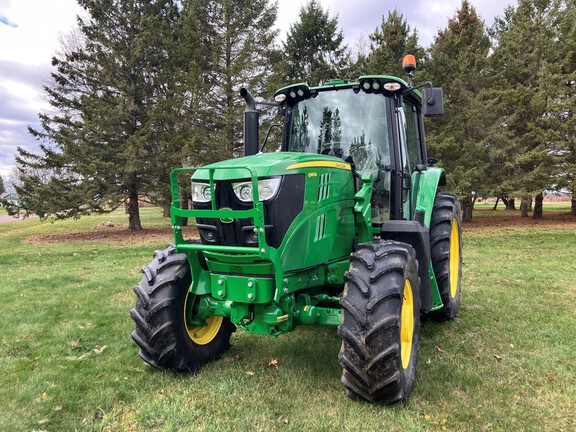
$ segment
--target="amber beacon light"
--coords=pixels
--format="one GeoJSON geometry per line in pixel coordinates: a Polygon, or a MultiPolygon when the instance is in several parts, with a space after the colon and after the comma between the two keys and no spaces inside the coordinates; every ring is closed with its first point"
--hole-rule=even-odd
{"type": "Polygon", "coordinates": [[[402,66],[404,71],[408,74],[410,74],[414,72],[416,68],[416,61],[414,55],[408,54],[403,59],[402,66]]]}

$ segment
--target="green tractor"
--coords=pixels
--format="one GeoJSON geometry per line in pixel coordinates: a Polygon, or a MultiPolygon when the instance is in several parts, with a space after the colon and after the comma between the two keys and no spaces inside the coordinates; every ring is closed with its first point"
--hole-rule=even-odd
{"type": "Polygon", "coordinates": [[[445,182],[444,172],[426,154],[423,116],[443,114],[442,90],[428,83],[412,86],[415,61],[404,62],[409,81],[386,75],[361,76],[357,81],[332,80],[317,88],[301,83],[284,87],[274,94],[283,129],[280,151],[262,153],[258,142],[259,104],[245,88],[240,91],[247,104],[244,119],[245,156],[196,168],[178,168],[171,172],[173,244],[163,251],[155,251],[152,263],[143,267],[143,279],[134,289],[138,299],[131,315],[137,326],[131,336],[140,348],[139,356],[150,365],[161,370],[196,372],[202,365],[216,359],[229,348],[231,335],[238,327],[250,333],[277,336],[294,330],[298,325],[335,326],[342,341],[338,359],[343,369],[341,380],[350,397],[385,404],[406,400],[414,388],[418,352],[421,314],[442,321],[456,317],[460,301],[462,255],[460,206],[456,195],[437,191],[445,182]],[[195,218],[200,241],[184,240],[182,228],[184,218],[195,218]],[[193,210],[180,202],[182,178],[191,178],[185,183],[191,192],[193,210]]]}

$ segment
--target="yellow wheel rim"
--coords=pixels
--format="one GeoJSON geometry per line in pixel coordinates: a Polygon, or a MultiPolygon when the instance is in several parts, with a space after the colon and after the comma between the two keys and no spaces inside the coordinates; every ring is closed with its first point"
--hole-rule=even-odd
{"type": "Polygon", "coordinates": [[[409,365],[411,356],[414,330],[414,302],[413,293],[410,281],[406,279],[404,287],[401,315],[400,337],[401,343],[401,359],[403,368],[407,369],[409,365]]]}
{"type": "Polygon", "coordinates": [[[451,298],[455,298],[457,293],[458,285],[459,274],[460,260],[460,243],[459,234],[458,223],[454,218],[452,225],[450,240],[450,290],[451,298]]]}
{"type": "Polygon", "coordinates": [[[205,345],[211,342],[217,335],[221,327],[223,320],[223,316],[211,316],[206,319],[206,325],[202,326],[191,326],[186,322],[187,310],[187,305],[188,295],[184,305],[184,315],[185,325],[188,335],[192,341],[198,345],[205,345]]]}

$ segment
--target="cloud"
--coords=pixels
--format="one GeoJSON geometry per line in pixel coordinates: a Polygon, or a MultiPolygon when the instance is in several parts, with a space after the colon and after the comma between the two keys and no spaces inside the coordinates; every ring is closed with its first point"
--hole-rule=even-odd
{"type": "Polygon", "coordinates": [[[21,147],[33,152],[38,151],[38,143],[34,137],[28,133],[27,129],[29,125],[35,128],[40,128],[38,113],[46,109],[39,95],[42,94],[42,84],[49,76],[51,69],[49,64],[41,66],[27,65],[7,60],[0,60],[0,174],[6,178],[9,174],[11,167],[15,165],[14,156],[17,147],[21,147]]]}
{"type": "MultiPolygon", "coordinates": [[[[413,0],[409,2],[400,2],[396,0],[364,0],[360,2],[351,2],[347,0],[321,0],[322,6],[329,9],[330,16],[338,15],[340,27],[344,32],[349,47],[353,47],[359,38],[366,37],[380,27],[383,18],[387,19],[388,13],[396,9],[403,15],[411,29],[417,31],[420,44],[427,48],[433,43],[434,37],[440,29],[446,28],[448,21],[461,6],[461,0],[413,0]]],[[[505,7],[509,4],[515,4],[517,0],[473,0],[470,2],[488,25],[492,24],[496,15],[502,15],[505,7]]]]}
{"type": "Polygon", "coordinates": [[[0,82],[7,80],[18,82],[30,86],[41,92],[42,84],[45,80],[50,78],[50,73],[55,69],[47,62],[40,65],[31,65],[9,60],[0,59],[0,82]]]}
{"type": "Polygon", "coordinates": [[[18,24],[11,22],[5,15],[1,14],[0,15],[0,23],[4,24],[13,28],[17,28],[18,26],[18,24]]]}

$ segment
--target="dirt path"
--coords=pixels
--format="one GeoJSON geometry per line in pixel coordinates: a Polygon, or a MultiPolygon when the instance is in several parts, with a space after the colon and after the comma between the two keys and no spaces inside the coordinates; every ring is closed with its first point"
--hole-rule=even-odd
{"type": "Polygon", "coordinates": [[[22,218],[15,218],[11,216],[5,215],[0,215],[0,223],[3,223],[15,221],[22,220],[22,218]]]}
{"type": "MultiPolygon", "coordinates": [[[[28,238],[27,242],[39,244],[74,242],[108,242],[130,244],[135,244],[155,239],[170,242],[173,238],[173,232],[168,222],[165,227],[148,228],[138,232],[128,231],[126,224],[102,225],[96,226],[87,231],[40,235],[35,235],[28,238]]],[[[520,218],[518,213],[500,211],[489,217],[477,217],[470,223],[463,224],[464,230],[472,232],[490,230],[500,231],[512,227],[526,227],[560,229],[567,228],[576,229],[576,218],[567,213],[546,212],[544,219],[536,220],[529,218],[520,218]]],[[[198,231],[193,227],[184,227],[184,238],[199,238],[198,231]]],[[[5,215],[0,215],[0,223],[22,220],[13,218],[5,215]]]]}

